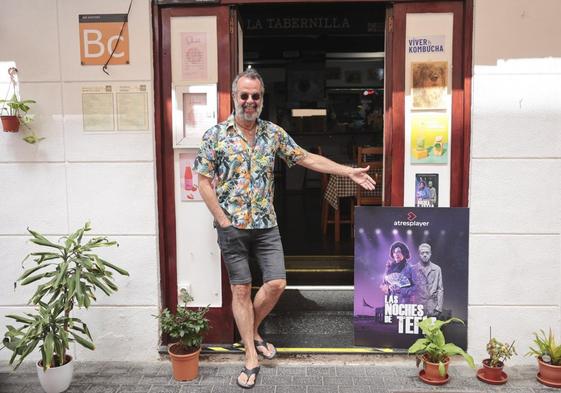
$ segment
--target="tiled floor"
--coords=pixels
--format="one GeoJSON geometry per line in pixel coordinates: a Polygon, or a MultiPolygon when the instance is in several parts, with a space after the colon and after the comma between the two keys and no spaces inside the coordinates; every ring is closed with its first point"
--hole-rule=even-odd
{"type": "MultiPolygon", "coordinates": [[[[538,383],[535,378],[536,366],[513,366],[506,369],[510,378],[506,385],[498,386],[491,386],[478,381],[475,376],[475,371],[463,365],[457,364],[451,366],[449,383],[440,387],[432,387],[420,382],[417,376],[418,370],[409,362],[373,364],[367,361],[357,365],[344,364],[342,359],[339,363],[335,357],[327,363],[317,364],[313,359],[296,361],[281,358],[263,364],[255,388],[250,391],[257,393],[401,393],[438,391],[448,393],[457,392],[492,392],[497,391],[517,393],[534,393],[560,390],[548,388],[538,383]]],[[[240,392],[245,391],[235,385],[235,379],[241,369],[241,363],[208,361],[201,362],[200,375],[196,380],[189,382],[177,382],[172,377],[170,363],[166,360],[145,363],[119,362],[77,362],[73,382],[68,392],[107,393],[129,392],[168,393],[207,393],[240,392]]],[[[33,364],[27,362],[14,373],[4,361],[0,366],[0,393],[26,393],[41,392],[33,364]]]]}

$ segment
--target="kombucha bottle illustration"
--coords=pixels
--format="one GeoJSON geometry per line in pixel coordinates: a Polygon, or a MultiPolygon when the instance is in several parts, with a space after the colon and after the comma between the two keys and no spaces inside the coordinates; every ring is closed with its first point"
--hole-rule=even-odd
{"type": "Polygon", "coordinates": [[[184,189],[187,191],[192,191],[193,189],[193,179],[192,170],[190,166],[186,165],[184,173],[184,189]]]}

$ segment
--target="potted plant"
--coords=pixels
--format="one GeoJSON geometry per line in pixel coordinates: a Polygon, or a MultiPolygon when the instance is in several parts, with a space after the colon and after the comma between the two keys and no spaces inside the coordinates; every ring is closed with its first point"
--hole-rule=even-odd
{"type": "Polygon", "coordinates": [[[530,351],[526,354],[536,356],[538,363],[538,371],[537,378],[539,382],[547,386],[557,388],[561,388],[561,344],[558,345],[551,329],[546,337],[544,330],[540,330],[539,333],[534,333],[535,338],[534,342],[537,346],[537,348],[530,347],[530,351]]]}
{"type": "Polygon", "coordinates": [[[433,318],[427,318],[420,322],[419,325],[425,338],[420,338],[408,349],[408,353],[416,354],[417,367],[422,361],[424,369],[419,372],[419,377],[423,382],[434,385],[446,384],[449,380],[449,376],[447,372],[451,356],[456,355],[462,355],[469,365],[475,369],[475,365],[473,359],[469,354],[459,347],[452,343],[446,343],[444,334],[440,328],[452,322],[464,323],[460,318],[451,318],[445,321],[437,320],[433,318]]]}
{"type": "Polygon", "coordinates": [[[3,341],[4,347],[14,352],[9,362],[16,368],[39,344],[42,358],[37,364],[37,370],[42,388],[49,393],[58,393],[67,389],[72,380],[72,357],[67,353],[70,342],[75,342],[91,350],[95,348],[87,325],[70,314],[75,306],[87,308],[96,300],[95,291],[100,290],[109,296],[118,289],[115,284],[112,271],[128,276],[128,272],[103,259],[94,252],[96,248],[113,246],[118,244],[103,237],[93,237],[87,242],[83,240],[84,234],[92,229],[87,222],[83,227],[53,243],[40,233],[27,229],[32,236],[31,242],[45,248],[45,251],[32,252],[23,261],[31,257],[35,263],[33,267],[28,268],[17,280],[20,285],[39,284],[28,303],[36,306],[35,313],[6,316],[22,324],[19,328],[9,325],[3,341]]]}
{"type": "Polygon", "coordinates": [[[209,327],[209,323],[205,316],[208,311],[209,307],[194,309],[189,309],[186,304],[194,300],[184,288],[180,292],[180,298],[183,305],[178,304],[175,314],[168,309],[164,309],[160,315],[155,316],[160,322],[162,331],[178,341],[168,346],[168,351],[172,365],[172,371],[174,379],[182,381],[193,380],[198,376],[199,358],[203,336],[206,331],[209,327]]]}
{"type": "Polygon", "coordinates": [[[30,108],[30,104],[37,103],[33,100],[20,100],[14,92],[10,100],[4,99],[0,100],[0,104],[2,104],[0,111],[0,117],[4,131],[9,132],[18,132],[21,124],[27,127],[29,123],[33,120],[33,116],[27,113],[30,108]]]}
{"type": "Polygon", "coordinates": [[[490,339],[486,347],[487,353],[489,354],[489,358],[483,360],[483,367],[477,371],[477,378],[485,383],[494,384],[503,384],[507,382],[508,376],[503,370],[505,361],[511,358],[516,352],[514,345],[514,341],[510,344],[498,341],[496,338],[492,337],[491,328],[490,329],[490,339]]]}

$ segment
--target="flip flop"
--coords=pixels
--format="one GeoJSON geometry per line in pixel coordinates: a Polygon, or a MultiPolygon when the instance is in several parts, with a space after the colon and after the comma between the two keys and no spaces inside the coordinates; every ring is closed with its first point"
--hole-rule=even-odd
{"type": "Polygon", "coordinates": [[[254,387],[260,370],[260,366],[254,367],[256,368],[249,369],[244,366],[240,374],[241,375],[242,373],[246,375],[248,380],[250,379],[252,375],[255,375],[254,381],[252,384],[246,383],[241,383],[238,378],[236,381],[237,385],[245,389],[250,389],[254,387]]]}
{"type": "Polygon", "coordinates": [[[258,347],[263,347],[267,349],[269,349],[267,340],[262,339],[264,340],[258,341],[260,340],[254,340],[254,344],[257,352],[266,359],[270,360],[274,358],[276,356],[277,352],[276,348],[273,345],[272,353],[268,356],[263,353],[263,352],[258,350],[258,347]]]}

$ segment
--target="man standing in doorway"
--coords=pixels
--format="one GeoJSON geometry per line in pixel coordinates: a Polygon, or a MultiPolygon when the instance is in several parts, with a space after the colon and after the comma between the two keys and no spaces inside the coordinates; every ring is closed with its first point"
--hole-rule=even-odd
{"type": "Polygon", "coordinates": [[[273,168],[276,154],[290,166],[298,164],[318,172],[347,176],[367,190],[374,190],[375,181],[367,174],[368,168],[353,168],[341,165],[321,156],[307,152],[296,144],[292,138],[280,127],[270,122],[259,119],[263,105],[264,85],[261,76],[251,68],[237,75],[232,85],[232,95],[236,112],[225,121],[211,128],[204,134],[202,143],[192,169],[198,173],[200,193],[214,219],[221,251],[229,276],[233,298],[232,303],[233,314],[245,348],[245,365],[237,380],[237,384],[244,388],[253,388],[258,372],[258,353],[267,359],[272,359],[276,353],[275,347],[260,336],[258,329],[260,324],[274,307],[286,285],[284,255],[273,204],[273,168]],[[251,276],[249,266],[249,256],[254,256],[259,263],[263,276],[263,285],[251,301],[251,276]],[[215,189],[211,186],[213,179],[217,179],[215,189]]]}
{"type": "Polygon", "coordinates": [[[417,286],[417,301],[424,306],[424,312],[426,316],[437,317],[442,313],[444,291],[442,277],[441,268],[431,261],[432,253],[431,245],[427,243],[421,243],[418,248],[420,260],[415,266],[415,275],[417,286]]]}

